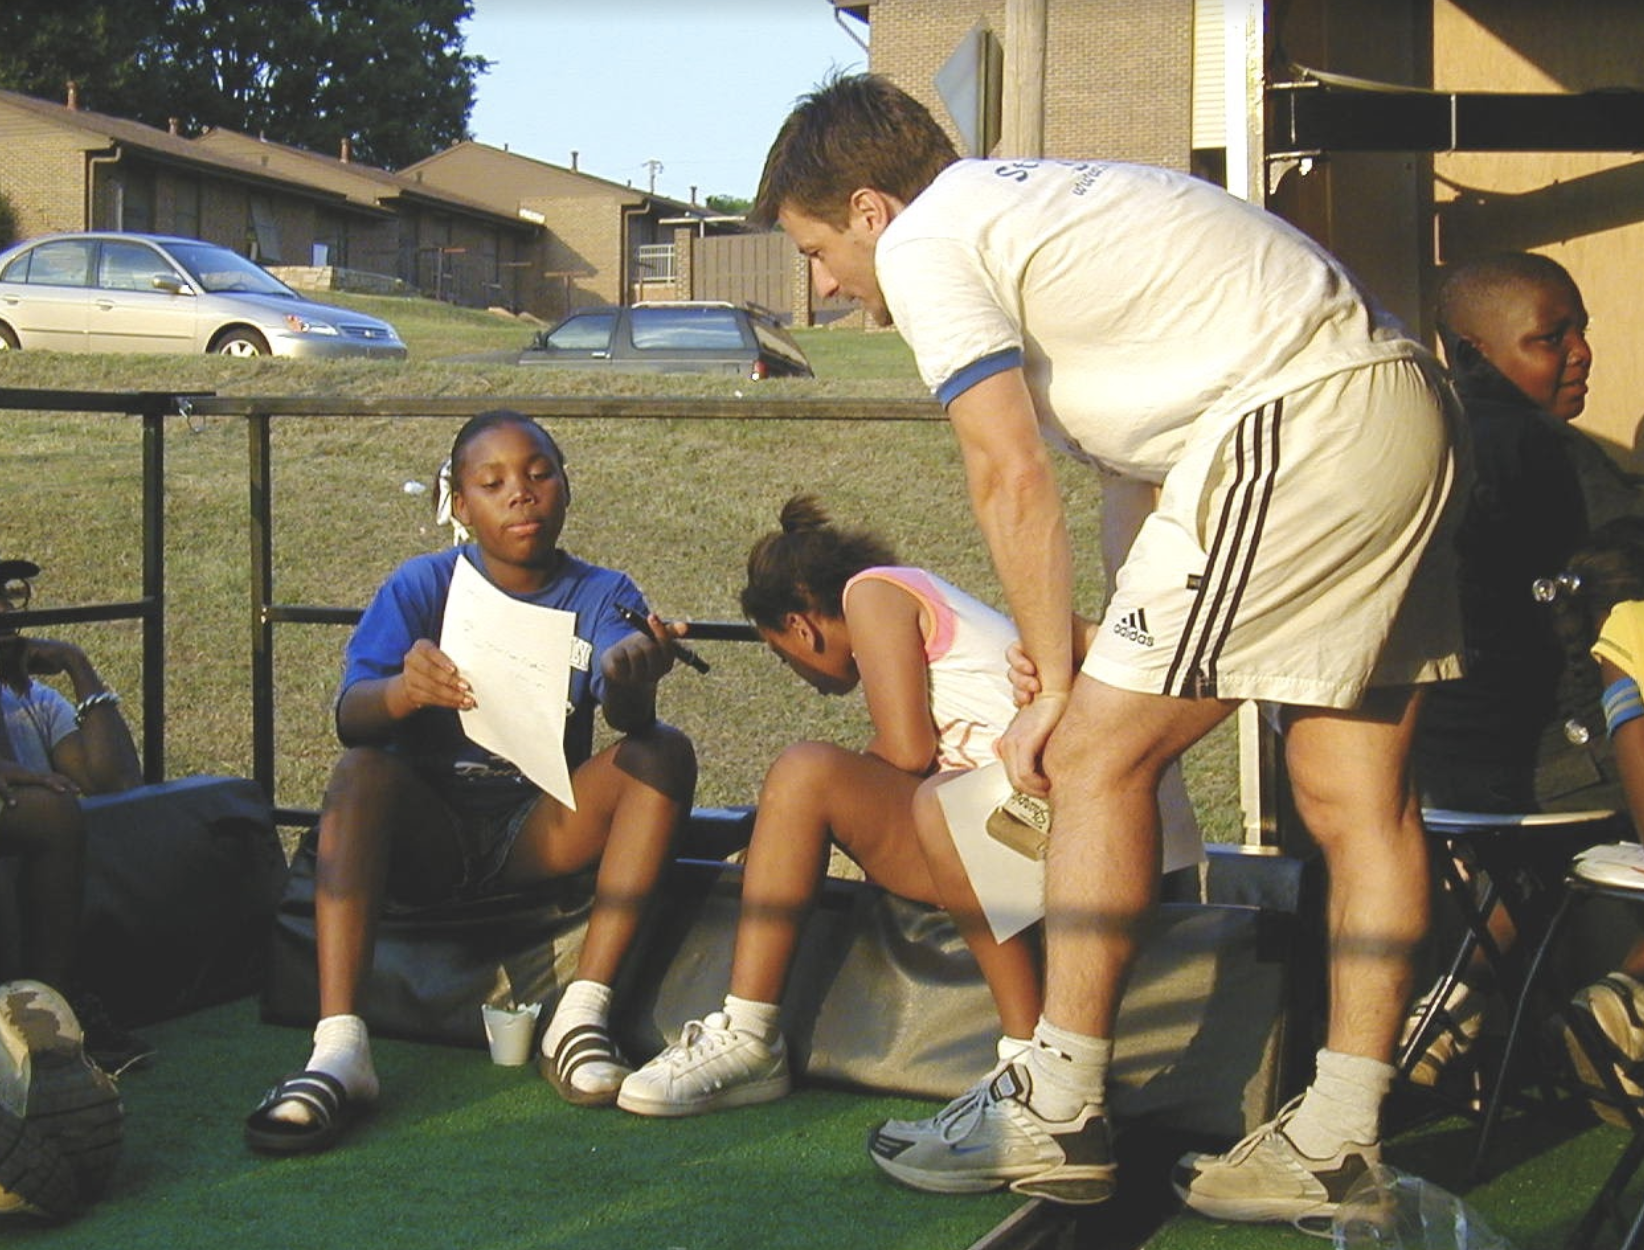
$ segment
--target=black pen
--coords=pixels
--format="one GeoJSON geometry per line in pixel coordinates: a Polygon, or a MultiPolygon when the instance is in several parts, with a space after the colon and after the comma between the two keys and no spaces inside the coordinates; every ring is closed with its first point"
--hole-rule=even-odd
{"type": "MultiPolygon", "coordinates": [[[[695,652],[678,639],[669,637],[668,643],[677,658],[698,672],[706,674],[710,671],[710,665],[695,652]]],[[[647,634],[651,634],[650,624],[646,616],[628,606],[618,603],[616,609],[623,619],[638,630],[647,634]]]]}

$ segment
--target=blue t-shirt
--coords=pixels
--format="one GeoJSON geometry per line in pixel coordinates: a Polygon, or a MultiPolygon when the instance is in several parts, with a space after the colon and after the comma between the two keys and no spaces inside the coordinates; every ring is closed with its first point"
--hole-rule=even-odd
{"type": "MultiPolygon", "coordinates": [[[[510,595],[520,601],[576,614],[563,746],[569,768],[574,769],[591,755],[594,713],[607,694],[599,660],[606,649],[634,631],[615,610],[618,603],[642,612],[649,611],[640,590],[626,574],[562,554],[561,566],[550,584],[532,595],[510,595]]],[[[449,588],[458,558],[465,557],[483,573],[483,561],[476,547],[471,544],[412,558],[395,570],[376,593],[348,642],[339,699],[357,681],[395,676],[402,670],[405,655],[418,639],[426,638],[438,645],[449,588]]],[[[418,771],[460,811],[494,811],[515,805],[537,792],[513,763],[474,743],[464,735],[456,710],[424,707],[395,727],[388,747],[409,757],[418,771]]]]}

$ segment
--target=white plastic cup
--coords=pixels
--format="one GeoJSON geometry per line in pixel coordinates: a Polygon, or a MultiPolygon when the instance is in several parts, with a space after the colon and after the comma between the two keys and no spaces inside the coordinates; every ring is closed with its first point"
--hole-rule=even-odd
{"type": "Polygon", "coordinates": [[[482,1016],[492,1061],[501,1066],[522,1066],[529,1060],[541,1005],[537,1003],[522,1007],[482,1004],[482,1016]]]}

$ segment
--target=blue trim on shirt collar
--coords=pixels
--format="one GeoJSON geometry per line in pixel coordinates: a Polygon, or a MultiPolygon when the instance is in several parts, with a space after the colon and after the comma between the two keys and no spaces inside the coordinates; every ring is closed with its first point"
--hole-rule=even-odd
{"type": "Polygon", "coordinates": [[[962,394],[987,378],[1014,368],[1023,367],[1023,349],[1012,347],[983,357],[967,365],[951,376],[936,389],[935,396],[945,408],[962,394]]]}

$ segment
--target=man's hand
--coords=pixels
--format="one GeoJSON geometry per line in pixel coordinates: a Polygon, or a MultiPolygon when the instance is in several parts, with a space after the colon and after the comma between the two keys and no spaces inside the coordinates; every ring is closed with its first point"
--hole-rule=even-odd
{"type": "Polygon", "coordinates": [[[1043,771],[1043,753],[1050,737],[1067,709],[1067,696],[1061,693],[1041,694],[1028,705],[1020,709],[1005,732],[997,741],[994,748],[1014,789],[1039,798],[1049,798],[1049,782],[1043,771]]]}

